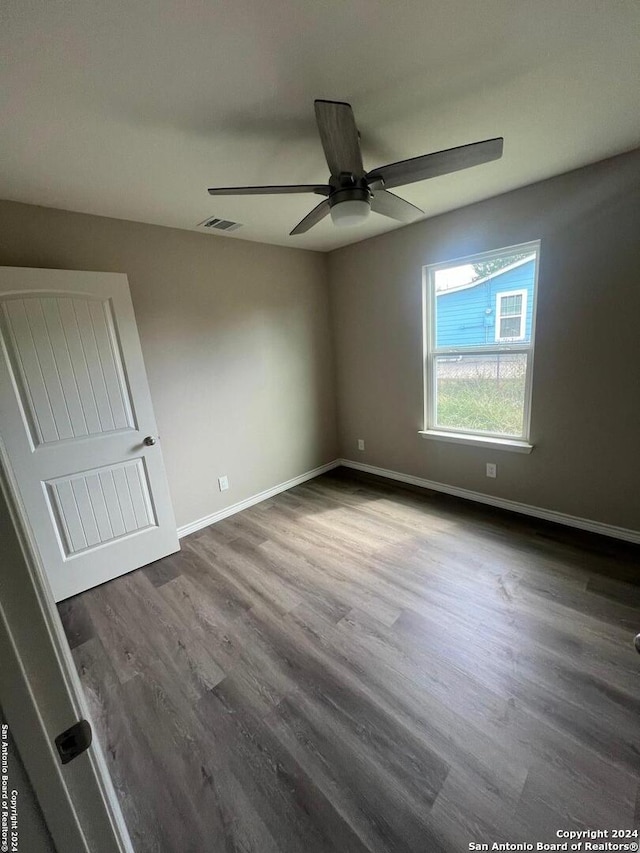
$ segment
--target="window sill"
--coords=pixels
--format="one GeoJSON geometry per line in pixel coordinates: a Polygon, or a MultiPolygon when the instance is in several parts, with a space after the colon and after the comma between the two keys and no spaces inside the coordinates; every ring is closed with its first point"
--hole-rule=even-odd
{"type": "Polygon", "coordinates": [[[435,430],[422,430],[418,432],[422,438],[447,442],[514,452],[526,454],[530,454],[534,446],[523,440],[497,438],[453,433],[435,430]]]}

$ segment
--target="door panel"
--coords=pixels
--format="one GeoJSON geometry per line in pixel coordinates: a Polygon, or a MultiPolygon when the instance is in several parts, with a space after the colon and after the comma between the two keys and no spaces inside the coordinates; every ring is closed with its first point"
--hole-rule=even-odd
{"type": "Polygon", "coordinates": [[[2,298],[3,332],[14,380],[28,423],[33,446],[41,444],[123,429],[135,429],[132,407],[116,336],[110,301],[92,298],[44,297],[35,295],[25,298],[2,298]]]}
{"type": "Polygon", "coordinates": [[[0,424],[28,515],[57,601],[179,549],[160,445],[145,446],[143,438],[157,433],[126,276],[115,274],[0,268],[0,335],[3,357],[0,361],[0,424]]]}
{"type": "Polygon", "coordinates": [[[49,506],[63,554],[67,558],[98,545],[103,545],[128,534],[158,526],[151,500],[150,488],[143,458],[130,461],[45,482],[49,506]]]}

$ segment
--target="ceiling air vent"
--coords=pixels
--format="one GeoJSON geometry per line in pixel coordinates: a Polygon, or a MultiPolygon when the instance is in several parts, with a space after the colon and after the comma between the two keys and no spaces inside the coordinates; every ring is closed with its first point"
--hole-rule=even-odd
{"type": "Polygon", "coordinates": [[[202,227],[208,230],[216,230],[218,231],[231,232],[243,226],[239,223],[229,220],[217,218],[209,218],[200,223],[198,227],[202,227]]]}

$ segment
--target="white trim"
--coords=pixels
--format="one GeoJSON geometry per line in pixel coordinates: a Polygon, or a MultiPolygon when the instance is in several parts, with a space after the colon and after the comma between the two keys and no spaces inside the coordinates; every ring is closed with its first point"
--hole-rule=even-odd
{"type": "Polygon", "coordinates": [[[511,342],[524,340],[526,336],[527,293],[526,289],[515,290],[496,293],[496,314],[494,330],[495,330],[495,342],[511,342]],[[506,298],[511,296],[521,296],[521,309],[518,314],[506,315],[507,318],[519,317],[520,321],[520,334],[516,336],[500,336],[500,325],[503,318],[502,309],[502,301],[506,298]]]}
{"type": "Polygon", "coordinates": [[[574,516],[560,512],[486,494],[346,459],[340,458],[289,480],[198,520],[178,528],[178,536],[181,538],[239,512],[302,483],[341,466],[458,497],[540,519],[633,543],[640,544],[640,530],[634,530],[574,516]]]}
{"type": "Polygon", "coordinates": [[[448,494],[464,499],[493,506],[513,512],[549,521],[566,526],[579,529],[633,543],[640,544],[640,530],[634,530],[574,516],[560,512],[531,505],[433,481],[402,473],[340,458],[339,465],[389,479],[448,494]]]}
{"type": "Polygon", "coordinates": [[[513,439],[497,438],[490,436],[484,437],[479,434],[475,434],[444,432],[429,429],[431,430],[420,430],[419,434],[422,438],[443,441],[453,443],[493,448],[495,449],[528,454],[532,452],[534,446],[525,441],[513,439]]]}
{"type": "Polygon", "coordinates": [[[178,528],[178,537],[182,538],[188,535],[226,518],[278,494],[327,472],[339,466],[340,460],[335,460],[311,470],[229,506],[178,528]]]}
{"type": "Polygon", "coordinates": [[[529,354],[529,343],[498,344],[492,342],[491,344],[465,347],[433,347],[432,352],[433,356],[445,356],[459,360],[468,355],[474,356],[481,355],[498,355],[524,353],[529,354]]]}
{"type": "Polygon", "coordinates": [[[7,664],[7,675],[0,692],[4,712],[56,849],[97,853],[134,853],[127,829],[100,743],[95,736],[90,748],[63,771],[53,744],[55,736],[78,719],[86,718],[91,722],[83,690],[73,660],[4,444],[0,437],[0,513],[3,529],[0,533],[8,558],[1,577],[0,636],[3,664],[7,664]]]}

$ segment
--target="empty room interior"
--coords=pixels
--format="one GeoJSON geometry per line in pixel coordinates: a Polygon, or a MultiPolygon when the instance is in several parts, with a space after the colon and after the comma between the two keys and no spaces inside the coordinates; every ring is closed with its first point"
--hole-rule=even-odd
{"type": "Polygon", "coordinates": [[[485,0],[204,3],[5,0],[0,7],[0,557],[1,849],[29,853],[450,853],[472,850],[639,850],[640,799],[640,7],[635,0],[485,0]]]}

